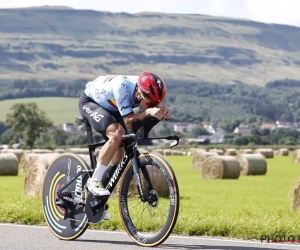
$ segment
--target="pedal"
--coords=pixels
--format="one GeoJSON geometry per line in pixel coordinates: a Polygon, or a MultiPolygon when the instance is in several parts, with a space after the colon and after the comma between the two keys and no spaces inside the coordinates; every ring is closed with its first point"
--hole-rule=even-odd
{"type": "Polygon", "coordinates": [[[64,219],[65,221],[68,217],[68,208],[64,201],[62,199],[58,198],[56,198],[55,201],[55,205],[60,207],[64,212],[64,219]]]}
{"type": "Polygon", "coordinates": [[[63,201],[59,198],[56,198],[55,202],[55,206],[56,205],[62,208],[65,206],[63,201]]]}
{"type": "Polygon", "coordinates": [[[89,221],[89,222],[94,223],[98,223],[102,220],[104,213],[105,209],[107,209],[105,205],[106,202],[109,196],[94,197],[93,194],[89,193],[89,194],[86,201],[86,214],[89,221]]]}

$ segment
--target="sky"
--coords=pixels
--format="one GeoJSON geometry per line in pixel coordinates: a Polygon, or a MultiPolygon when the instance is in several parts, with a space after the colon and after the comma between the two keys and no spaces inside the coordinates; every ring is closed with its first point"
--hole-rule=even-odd
{"type": "Polygon", "coordinates": [[[0,8],[14,8],[38,6],[48,5],[53,6],[64,6],[71,7],[75,9],[87,9],[101,11],[137,13],[145,11],[154,12],[175,13],[184,14],[189,13],[238,18],[242,18],[261,22],[270,23],[284,24],[296,26],[300,26],[300,0],[12,0],[8,1],[0,0],[0,8]]]}

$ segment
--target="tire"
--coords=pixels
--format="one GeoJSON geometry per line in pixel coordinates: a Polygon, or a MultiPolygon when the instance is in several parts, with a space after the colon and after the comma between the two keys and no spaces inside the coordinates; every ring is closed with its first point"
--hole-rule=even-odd
{"type": "Polygon", "coordinates": [[[153,186],[153,190],[148,190],[142,170],[140,168],[140,176],[144,193],[151,193],[158,197],[158,202],[142,202],[139,198],[132,166],[130,162],[124,171],[120,186],[121,186],[119,195],[120,211],[121,217],[124,227],[128,234],[138,245],[150,247],[159,245],[165,241],[171,233],[176,223],[179,210],[179,191],[176,178],[172,168],[165,159],[158,155],[153,153],[146,153],[139,156],[138,161],[141,168],[146,167],[147,171],[150,176],[151,182],[153,186]]]}
{"type": "MultiPolygon", "coordinates": [[[[68,218],[64,219],[64,214],[62,208],[56,206],[55,201],[57,197],[57,190],[74,177],[80,170],[89,170],[89,167],[83,159],[77,155],[72,153],[64,153],[57,157],[49,166],[44,178],[42,197],[43,214],[49,228],[56,237],[63,240],[73,240],[75,239],[84,233],[88,226],[88,221],[87,216],[85,213],[85,207],[71,202],[67,202],[69,209],[68,214],[68,218]]],[[[69,192],[71,198],[77,197],[79,199],[85,202],[87,198],[87,194],[85,190],[86,183],[90,173],[84,173],[80,176],[65,189],[64,192],[69,192]]]]}

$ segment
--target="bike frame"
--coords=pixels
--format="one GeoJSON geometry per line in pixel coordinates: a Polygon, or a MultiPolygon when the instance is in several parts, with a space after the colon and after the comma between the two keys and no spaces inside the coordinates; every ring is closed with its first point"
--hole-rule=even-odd
{"type": "MultiPolygon", "coordinates": [[[[121,146],[125,147],[125,152],[121,161],[118,165],[114,173],[111,177],[106,187],[107,191],[108,189],[111,194],[114,189],[116,185],[121,177],[126,167],[131,159],[134,174],[138,189],[141,201],[146,202],[147,198],[143,192],[139,170],[140,167],[138,161],[138,157],[140,154],[138,150],[137,143],[138,140],[151,140],[160,139],[175,140],[178,142],[170,146],[172,147],[176,146],[179,141],[179,136],[172,136],[151,138],[145,137],[147,138],[137,138],[135,134],[129,134],[123,136],[123,141],[121,146]]],[[[91,170],[82,170],[61,188],[58,191],[58,196],[63,199],[85,206],[85,202],[80,201],[64,196],[62,192],[79,176],[84,173],[92,173],[94,170],[97,162],[95,154],[95,149],[100,146],[103,146],[107,141],[103,141],[98,143],[93,143],[92,129],[90,124],[85,122],[85,120],[79,119],[85,123],[89,150],[89,154],[91,163],[91,170]]],[[[152,185],[148,174],[146,168],[142,168],[143,175],[147,181],[147,184],[150,189],[152,189],[152,185]]],[[[140,126],[144,124],[139,124],[140,126]]]]}

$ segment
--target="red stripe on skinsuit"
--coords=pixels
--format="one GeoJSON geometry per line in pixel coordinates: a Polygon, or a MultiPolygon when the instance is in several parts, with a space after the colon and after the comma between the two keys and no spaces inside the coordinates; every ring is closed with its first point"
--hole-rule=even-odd
{"type": "Polygon", "coordinates": [[[110,100],[107,100],[108,103],[113,107],[117,109],[119,108],[110,100]]]}
{"type": "Polygon", "coordinates": [[[108,75],[106,79],[105,77],[105,80],[102,82],[105,83],[111,80],[113,78],[117,76],[115,75],[109,75],[109,77],[108,75]]]}
{"type": "Polygon", "coordinates": [[[106,83],[111,76],[112,75],[108,75],[103,82],[104,83],[106,83]]]}

